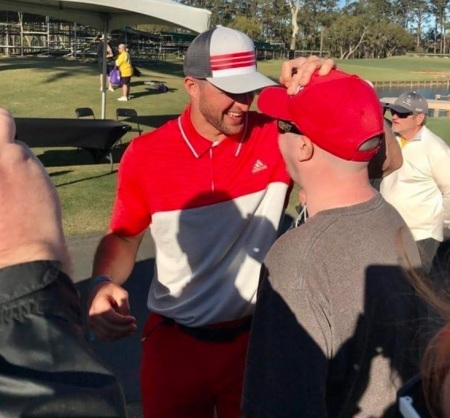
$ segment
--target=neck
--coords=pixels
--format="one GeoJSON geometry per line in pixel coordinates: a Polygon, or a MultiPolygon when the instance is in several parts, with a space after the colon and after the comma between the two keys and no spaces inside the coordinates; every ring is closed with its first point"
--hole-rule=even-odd
{"type": "Polygon", "coordinates": [[[317,176],[309,181],[305,181],[306,186],[304,187],[307,200],[308,214],[312,216],[321,211],[331,209],[351,206],[365,202],[371,199],[376,195],[376,191],[371,187],[366,170],[361,172],[348,174],[344,173],[331,173],[326,176],[317,176]]]}
{"type": "Polygon", "coordinates": [[[419,126],[406,131],[398,132],[397,134],[401,136],[403,138],[409,141],[415,138],[419,132],[421,130],[422,126],[419,126]]]}

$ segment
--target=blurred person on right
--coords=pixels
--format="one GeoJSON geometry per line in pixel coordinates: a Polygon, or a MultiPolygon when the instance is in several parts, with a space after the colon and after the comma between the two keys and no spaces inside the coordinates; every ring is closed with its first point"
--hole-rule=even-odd
{"type": "Polygon", "coordinates": [[[271,87],[264,89],[259,97],[258,106],[262,112],[278,120],[279,134],[278,143],[289,173],[307,196],[309,217],[304,224],[282,235],[268,252],[263,264],[247,359],[242,409],[248,418],[269,417],[285,418],[332,417],[390,417],[396,414],[396,394],[401,385],[417,373],[422,346],[421,320],[427,321],[426,305],[418,298],[400,266],[395,243],[400,229],[406,252],[414,267],[420,267],[420,257],[410,232],[399,214],[370,184],[367,170],[369,162],[378,151],[383,137],[383,119],[381,106],[374,90],[359,77],[335,70],[322,77],[313,76],[310,83],[290,98],[284,89],[271,87]]]}
{"type": "MultiPolygon", "coordinates": [[[[450,373],[449,369],[450,359],[450,294],[438,290],[432,277],[423,274],[419,274],[409,267],[410,262],[406,255],[403,255],[403,264],[409,273],[408,277],[419,293],[440,316],[442,326],[431,340],[428,345],[423,356],[420,373],[404,385],[399,392],[399,407],[402,417],[429,418],[450,418],[450,373]]],[[[403,247],[401,242],[399,248],[403,247]]]]}
{"type": "Polygon", "coordinates": [[[402,149],[403,159],[403,166],[384,178],[381,183],[380,191],[384,198],[397,209],[411,230],[418,247],[425,273],[430,273],[439,244],[443,241],[444,228],[450,228],[450,148],[441,138],[432,132],[425,126],[427,118],[428,106],[426,99],[416,92],[412,91],[401,94],[394,103],[387,106],[392,116],[392,128],[402,149]]]}

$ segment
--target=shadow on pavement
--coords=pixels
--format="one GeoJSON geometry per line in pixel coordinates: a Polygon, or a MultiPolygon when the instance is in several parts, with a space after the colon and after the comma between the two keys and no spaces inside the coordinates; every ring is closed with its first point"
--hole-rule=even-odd
{"type": "MultiPolygon", "coordinates": [[[[135,334],[124,339],[111,342],[107,342],[95,339],[91,344],[94,352],[102,363],[111,369],[118,378],[122,386],[127,403],[128,418],[141,418],[142,414],[140,401],[139,372],[141,353],[140,339],[142,330],[148,315],[148,310],[146,305],[148,291],[153,273],[154,262],[152,242],[147,233],[140,248],[137,261],[130,277],[124,287],[129,293],[131,312],[136,317],[138,329],[135,334]]],[[[92,265],[92,261],[100,236],[96,235],[72,237],[67,241],[74,261],[74,282],[80,293],[83,320],[86,326],[86,303],[92,265]]],[[[86,327],[87,336],[88,332],[86,327]]]]}
{"type": "MultiPolygon", "coordinates": [[[[127,402],[140,401],[139,376],[139,371],[141,347],[140,341],[142,330],[148,315],[148,310],[146,305],[148,289],[150,284],[150,279],[153,269],[154,259],[150,259],[145,261],[141,261],[136,264],[132,274],[126,283],[124,287],[129,293],[130,306],[132,314],[136,317],[138,328],[137,332],[132,336],[112,342],[108,341],[103,341],[96,339],[91,343],[94,351],[102,362],[112,370],[118,378],[122,385],[127,402]]],[[[76,284],[80,293],[83,313],[86,313],[86,307],[87,293],[89,285],[89,280],[85,280],[76,284]]]]}

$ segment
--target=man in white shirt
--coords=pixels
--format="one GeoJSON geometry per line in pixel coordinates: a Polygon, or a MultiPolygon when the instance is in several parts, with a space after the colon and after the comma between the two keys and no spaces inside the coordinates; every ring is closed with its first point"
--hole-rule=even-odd
{"type": "Polygon", "coordinates": [[[401,168],[384,178],[381,184],[381,192],[384,198],[398,210],[411,230],[418,246],[425,272],[431,271],[432,262],[438,248],[443,239],[444,228],[450,228],[450,148],[442,139],[430,131],[425,125],[427,116],[428,106],[426,99],[414,91],[403,93],[393,104],[388,106],[392,116],[392,127],[402,148],[403,164],[401,168]]]}

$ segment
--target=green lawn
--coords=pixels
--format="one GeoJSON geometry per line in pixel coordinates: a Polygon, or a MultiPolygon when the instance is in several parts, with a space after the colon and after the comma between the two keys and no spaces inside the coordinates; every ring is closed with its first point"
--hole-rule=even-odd
{"type": "Polygon", "coordinates": [[[393,57],[391,58],[382,59],[352,60],[338,61],[339,67],[346,71],[358,74],[373,82],[392,81],[446,81],[450,80],[450,59],[446,58],[437,58],[425,57],[421,58],[413,57],[393,57]]]}
{"type": "MultiPolygon", "coordinates": [[[[413,81],[450,80],[450,58],[412,57],[403,56],[383,59],[337,60],[338,67],[343,70],[348,72],[357,74],[373,82],[394,81],[413,81]]],[[[280,61],[261,62],[259,65],[260,70],[266,74],[271,75],[277,78],[279,69],[280,61]]]]}
{"type": "MultiPolygon", "coordinates": [[[[75,107],[90,106],[99,118],[101,102],[97,67],[94,63],[48,58],[1,58],[0,70],[4,80],[0,105],[6,107],[17,117],[75,117],[75,107]]],[[[63,208],[65,233],[69,235],[105,231],[112,206],[116,181],[116,172],[110,173],[109,163],[93,165],[87,152],[74,149],[36,149],[32,149],[47,168],[58,190],[63,208]]],[[[142,77],[133,79],[131,94],[135,96],[129,103],[117,102],[120,92],[107,92],[107,118],[115,118],[115,108],[120,107],[130,107],[137,110],[143,130],[151,130],[179,114],[187,103],[188,99],[183,86],[182,62],[174,58],[164,63],[157,63],[142,67],[142,77]],[[161,93],[144,82],[153,80],[167,83],[170,92],[161,93]]],[[[374,82],[404,80],[450,80],[449,59],[434,58],[397,57],[380,60],[366,60],[338,61],[339,68],[359,75],[374,82]]],[[[429,126],[446,140],[450,139],[450,120],[429,118],[429,126]]],[[[268,61],[258,63],[261,72],[277,80],[282,61],[268,61]]],[[[296,195],[294,192],[290,207],[291,213],[296,203],[296,195]]],[[[115,150],[115,160],[120,160],[120,150],[115,150]]],[[[125,136],[125,142],[131,141],[133,134],[125,136]]]]}

